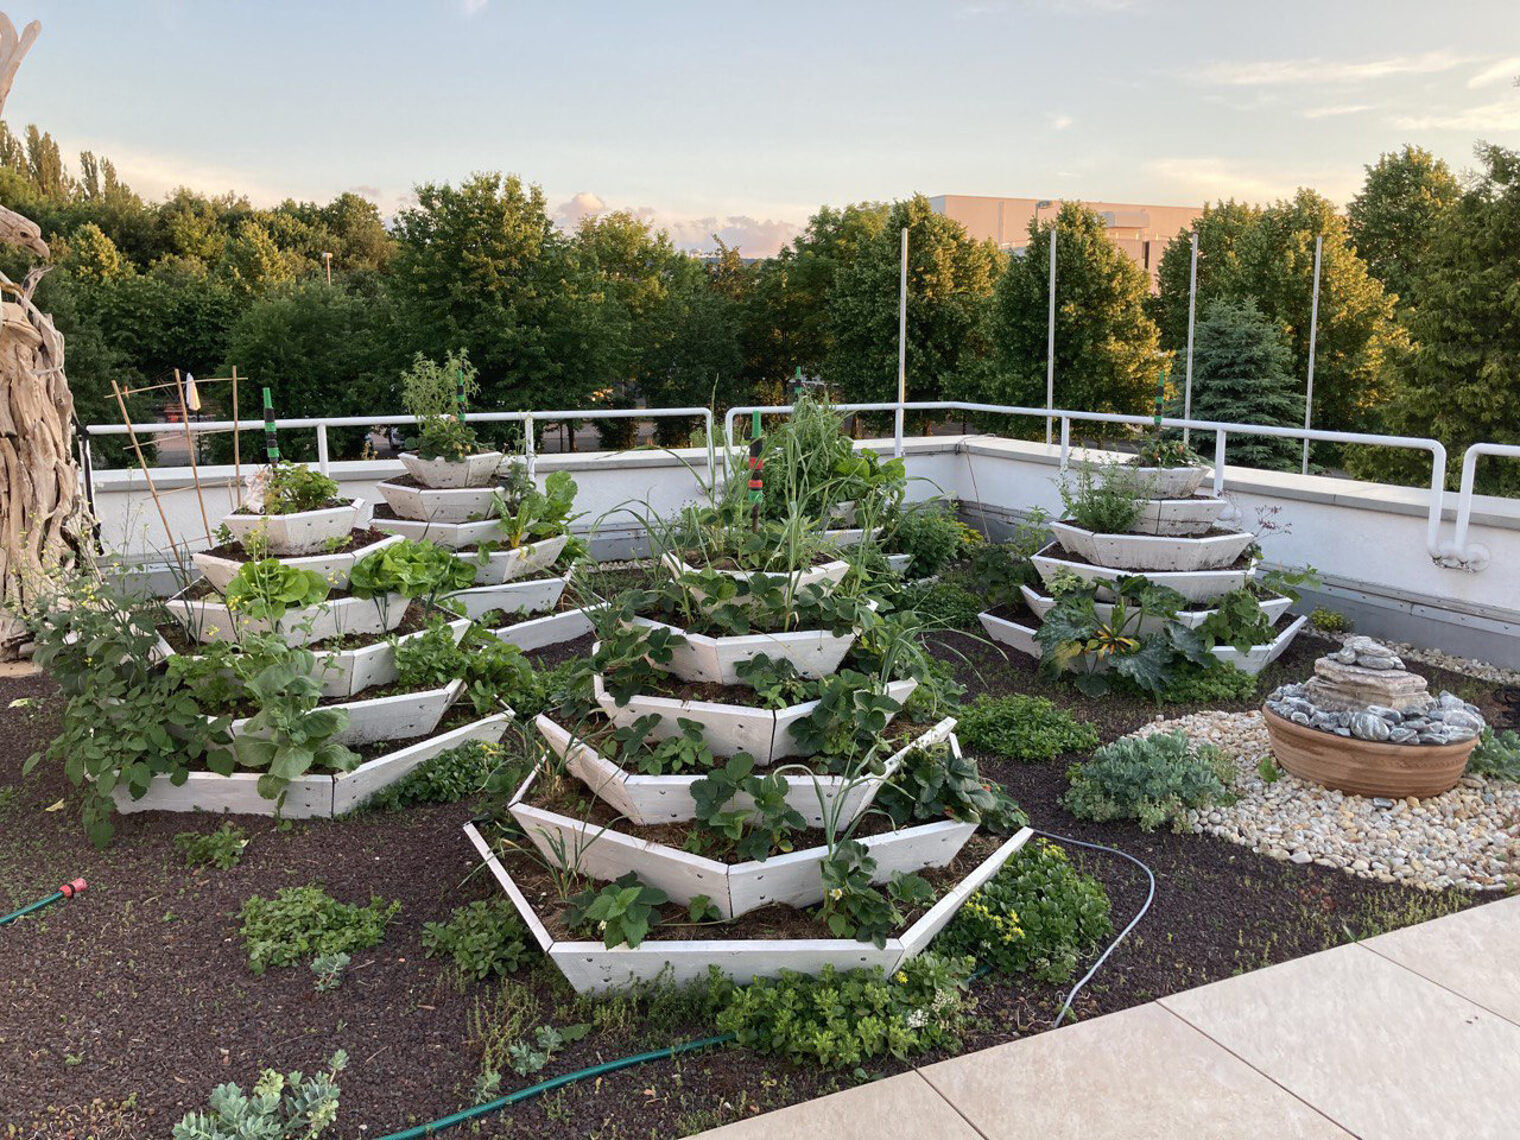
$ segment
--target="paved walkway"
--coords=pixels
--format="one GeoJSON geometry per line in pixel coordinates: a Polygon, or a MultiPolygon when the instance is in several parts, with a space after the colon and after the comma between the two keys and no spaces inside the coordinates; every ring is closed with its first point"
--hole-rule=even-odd
{"type": "Polygon", "coordinates": [[[1054,1140],[1361,1137],[1367,1140],[1520,1139],[1520,896],[1216,983],[1131,1009],[958,1058],[704,1133],[711,1140],[901,1140],[910,1136],[951,1140],[1054,1140]]]}

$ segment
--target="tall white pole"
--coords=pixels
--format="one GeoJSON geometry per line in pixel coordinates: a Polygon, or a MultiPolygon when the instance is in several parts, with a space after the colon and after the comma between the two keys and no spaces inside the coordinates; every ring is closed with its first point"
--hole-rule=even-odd
{"type": "MultiPolygon", "coordinates": [[[[1196,308],[1196,288],[1199,242],[1199,234],[1195,227],[1191,240],[1191,251],[1188,326],[1187,333],[1184,402],[1183,416],[1186,420],[1191,418],[1191,398],[1196,308]]],[[[1190,429],[1184,428],[1183,440],[1184,446],[1188,445],[1190,438],[1190,429]]]]}
{"type": "MultiPolygon", "coordinates": [[[[1054,357],[1056,301],[1057,239],[1057,231],[1056,222],[1050,226],[1048,327],[1047,342],[1047,413],[1053,412],[1054,404],[1054,357]]],[[[1046,423],[1046,440],[1047,448],[1052,444],[1053,417],[1048,413],[1046,423]]]]}
{"type": "MultiPolygon", "coordinates": [[[[1308,358],[1308,370],[1304,427],[1306,431],[1310,429],[1312,416],[1312,405],[1314,386],[1314,375],[1320,283],[1322,246],[1322,235],[1318,235],[1316,239],[1313,275],[1313,294],[1311,306],[1311,322],[1308,358]]],[[[1306,437],[1303,442],[1302,465],[1302,473],[1307,475],[1310,455],[1310,440],[1306,437]]]]}
{"type": "Polygon", "coordinates": [[[903,453],[906,392],[906,321],[907,311],[909,231],[905,226],[901,232],[901,256],[899,312],[898,406],[895,419],[895,433],[894,456],[901,457],[903,453]]]}

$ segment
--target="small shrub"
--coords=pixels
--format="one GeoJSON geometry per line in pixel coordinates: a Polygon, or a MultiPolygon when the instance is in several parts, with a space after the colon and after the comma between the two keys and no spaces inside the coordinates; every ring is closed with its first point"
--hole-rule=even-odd
{"type": "Polygon", "coordinates": [[[1143,737],[1129,736],[1098,749],[1090,760],[1072,765],[1068,772],[1069,787],[1061,801],[1076,817],[1098,821],[1126,818],[1137,819],[1143,830],[1150,831],[1167,822],[1177,831],[1186,831],[1186,810],[1232,802],[1229,786],[1234,766],[1214,745],[1194,745],[1183,732],[1177,731],[1143,737]]]}
{"type": "Polygon", "coordinates": [[[310,968],[315,977],[314,987],[317,993],[330,992],[341,987],[343,975],[352,960],[348,953],[324,954],[316,956],[310,963],[310,968]]]}
{"type": "MultiPolygon", "coordinates": [[[[482,790],[498,765],[503,762],[504,753],[500,745],[481,741],[472,741],[441,753],[421,763],[398,782],[380,790],[367,801],[366,807],[376,810],[392,810],[420,804],[453,803],[482,790]]],[[[527,776],[525,764],[517,783],[527,776]]]]}
{"type": "Polygon", "coordinates": [[[1072,475],[1058,487],[1067,518],[1078,527],[1097,533],[1112,534],[1125,533],[1139,516],[1145,496],[1132,469],[1117,465],[1105,466],[1081,462],[1072,469],[1072,475]]]}
{"type": "Polygon", "coordinates": [[[939,582],[925,587],[911,589],[905,592],[903,608],[915,610],[920,618],[930,625],[956,629],[975,625],[979,615],[986,607],[983,599],[954,583],[939,582]]]}
{"type": "Polygon", "coordinates": [[[1109,899],[1100,882],[1073,867],[1061,847],[1038,839],[1015,854],[986,885],[973,894],[935,943],[941,953],[970,955],[980,963],[1006,973],[1027,973],[1040,980],[1058,983],[1069,981],[1081,957],[1093,951],[1112,931],[1109,899]]]}
{"type": "Polygon", "coordinates": [[[1317,630],[1330,633],[1347,633],[1352,629],[1352,622],[1347,616],[1336,611],[1316,607],[1310,614],[1309,624],[1317,630]]]}
{"type": "Polygon", "coordinates": [[[174,837],[175,846],[184,854],[187,867],[209,865],[226,871],[237,865],[249,840],[243,830],[229,821],[224,823],[217,831],[206,834],[186,831],[178,834],[174,837]]]}
{"type": "Polygon", "coordinates": [[[913,822],[951,819],[983,823],[987,830],[999,834],[1009,834],[1028,823],[1027,816],[999,785],[983,778],[975,761],[965,756],[957,757],[946,742],[912,750],[888,782],[882,786],[876,797],[875,806],[887,812],[897,827],[913,822]]]}
{"type": "Polygon", "coordinates": [[[209,1096],[209,1112],[190,1112],[173,1129],[172,1140],[314,1140],[337,1120],[339,1091],[335,1078],[347,1067],[347,1055],[340,1049],[330,1059],[328,1071],[306,1078],[298,1070],[282,1076],[277,1070],[264,1069],[250,1096],[234,1083],[219,1084],[209,1096]]]}
{"type": "Polygon", "coordinates": [[[1229,663],[1220,661],[1208,666],[1199,666],[1189,662],[1180,663],[1164,687],[1155,695],[1162,704],[1203,704],[1250,699],[1257,691],[1258,679],[1229,663]]]}
{"type": "Polygon", "coordinates": [[[1095,725],[1077,719],[1045,698],[1017,694],[1003,697],[980,697],[958,712],[957,733],[963,744],[973,749],[1025,762],[1048,761],[1064,753],[1089,752],[1099,746],[1099,736],[1095,725]]]}
{"type": "Polygon", "coordinates": [[[1496,732],[1491,728],[1486,728],[1480,736],[1479,742],[1470,756],[1467,770],[1474,774],[1507,781],[1520,781],[1520,733],[1510,730],[1496,732]]]}
{"type": "Polygon", "coordinates": [[[281,888],[272,899],[256,895],[248,899],[240,912],[241,932],[252,972],[262,975],[269,966],[287,967],[318,956],[370,948],[382,940],[386,924],[400,910],[400,902],[373,898],[366,907],[339,902],[315,885],[281,888]]]}
{"type": "Polygon", "coordinates": [[[447,923],[429,922],[424,925],[422,944],[428,957],[450,955],[463,974],[479,982],[493,975],[503,976],[516,970],[522,963],[526,948],[524,927],[512,904],[506,899],[494,898],[486,901],[476,901],[454,909],[447,923]]]}
{"type": "Polygon", "coordinates": [[[951,504],[933,501],[905,510],[894,534],[894,547],[897,552],[912,555],[904,576],[912,580],[936,575],[980,541],[979,535],[959,521],[951,504]]]}
{"type": "Polygon", "coordinates": [[[339,488],[337,482],[302,463],[286,462],[275,462],[268,467],[265,479],[263,498],[263,513],[267,515],[282,515],[319,509],[338,498],[339,488]]]}
{"type": "Polygon", "coordinates": [[[974,962],[969,958],[945,958],[925,953],[906,962],[889,978],[877,967],[840,972],[828,965],[815,977],[784,970],[778,980],[756,979],[751,985],[734,990],[716,1018],[718,1030],[734,1033],[740,1045],[758,1052],[781,1055],[794,1062],[826,1068],[856,1067],[870,1058],[888,1056],[903,1058],[939,1047],[956,1047],[964,1017],[974,1002],[966,992],[974,962]]]}

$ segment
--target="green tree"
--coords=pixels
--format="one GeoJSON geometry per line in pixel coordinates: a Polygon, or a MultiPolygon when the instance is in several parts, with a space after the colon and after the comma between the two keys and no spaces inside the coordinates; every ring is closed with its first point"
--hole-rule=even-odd
{"type": "Polygon", "coordinates": [[[1367,177],[1362,191],[1349,202],[1347,212],[1350,237],[1371,275],[1381,281],[1386,290],[1406,304],[1429,251],[1439,220],[1460,195],[1460,184],[1445,163],[1420,147],[1407,145],[1397,152],[1383,154],[1375,165],[1366,167],[1367,177]]]}
{"type": "Polygon", "coordinates": [[[75,277],[85,280],[98,282],[119,276],[125,271],[119,250],[109,236],[91,221],[75,230],[68,240],[64,264],[75,277]]]}
{"type": "MultiPolygon", "coordinates": [[[[1315,237],[1323,235],[1313,426],[1339,430],[1365,430],[1376,425],[1376,410],[1386,395],[1378,388],[1385,359],[1404,339],[1393,319],[1393,303],[1351,246],[1345,220],[1328,200],[1309,190],[1301,190],[1292,198],[1259,210],[1230,203],[1206,211],[1198,222],[1200,242],[1198,306],[1218,298],[1254,299],[1263,314],[1287,332],[1293,352],[1293,374],[1306,378],[1311,320],[1315,237]]],[[[1159,273],[1161,294],[1152,308],[1161,324],[1163,348],[1176,352],[1185,348],[1190,233],[1176,236],[1164,252],[1159,273]]]]}
{"type": "Polygon", "coordinates": [[[1042,407],[1046,392],[1050,241],[1057,242],[1055,405],[1063,408],[1128,413],[1143,412],[1153,395],[1160,361],[1157,329],[1145,310],[1149,284],[1145,272],[1110,240],[1103,218],[1080,203],[1064,203],[1053,222],[1031,222],[1024,256],[1014,258],[998,283],[990,320],[993,354],[988,367],[963,379],[968,395],[1003,403],[1042,407]]]}
{"type": "MultiPolygon", "coordinates": [[[[640,360],[640,387],[650,406],[716,406],[719,410],[744,400],[747,393],[739,377],[745,364],[741,343],[740,303],[723,288],[722,266],[709,266],[679,253],[671,264],[670,287],[651,339],[640,360]]],[[[668,445],[682,443],[694,423],[664,418],[656,423],[657,439],[668,445]]]]}
{"type": "Polygon", "coordinates": [[[235,293],[246,296],[259,296],[280,285],[291,281],[294,275],[290,260],[263,226],[252,220],[242,222],[233,238],[227,244],[217,271],[235,293]]]}
{"type": "Polygon", "coordinates": [[[907,371],[909,400],[941,399],[945,380],[962,366],[964,358],[982,351],[983,313],[1004,260],[992,243],[971,240],[960,223],[934,212],[922,194],[892,204],[880,230],[859,246],[852,258],[838,271],[828,295],[828,342],[823,376],[850,402],[875,402],[897,398],[899,295],[902,228],[909,230],[907,333],[907,371]]]}
{"type": "MultiPolygon", "coordinates": [[[[1259,312],[1254,301],[1220,298],[1207,303],[1196,325],[1191,410],[1196,419],[1291,427],[1302,422],[1303,395],[1291,371],[1292,351],[1282,330],[1259,312]]],[[[1233,435],[1227,442],[1227,463],[1281,470],[1298,470],[1299,449],[1293,440],[1233,435]]],[[[1171,414],[1180,414],[1180,407],[1174,406],[1171,414]]]]}
{"type": "MultiPolygon", "coordinates": [[[[1476,440],[1520,444],[1520,307],[1516,284],[1520,279],[1520,152],[1486,145],[1478,151],[1485,170],[1448,211],[1430,243],[1424,272],[1416,278],[1409,321],[1412,345],[1396,356],[1391,371],[1393,396],[1385,411],[1386,427],[1395,432],[1439,439],[1448,449],[1451,477],[1457,477],[1464,449],[1476,440]]],[[[1422,482],[1421,461],[1401,452],[1359,451],[1347,456],[1352,472],[1369,476],[1422,482]]],[[[1520,468],[1512,462],[1490,461],[1480,467],[1480,490],[1511,495],[1520,490],[1520,468]]]]}

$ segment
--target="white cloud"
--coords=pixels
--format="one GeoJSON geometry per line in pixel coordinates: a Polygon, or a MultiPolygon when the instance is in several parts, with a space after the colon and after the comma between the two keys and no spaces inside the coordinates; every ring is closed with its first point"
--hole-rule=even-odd
{"type": "Polygon", "coordinates": [[[1306,109],[1300,112],[1300,117],[1311,120],[1357,114],[1366,112],[1375,109],[1373,104],[1344,104],[1315,107],[1306,109]]]}
{"type": "Polygon", "coordinates": [[[1051,129],[1057,131],[1065,130],[1073,124],[1073,118],[1069,115],[1061,113],[1051,113],[1047,115],[1051,129]]]}
{"type": "Polygon", "coordinates": [[[1168,200],[1181,202],[1229,199],[1257,202],[1291,198],[1299,187],[1310,186],[1332,197],[1350,190],[1351,182],[1344,171],[1326,169],[1291,171],[1282,171],[1276,165],[1266,166],[1240,163],[1214,157],[1175,156],[1152,159],[1144,164],[1143,170],[1157,180],[1168,200]]]}
{"type": "Polygon", "coordinates": [[[1473,89],[1513,82],[1520,73],[1520,56],[1500,60],[1474,74],[1467,82],[1467,87],[1473,89]]]}
{"type": "Polygon", "coordinates": [[[1448,71],[1469,59],[1445,50],[1410,56],[1396,56],[1361,61],[1337,60],[1314,57],[1301,59],[1256,61],[1217,61],[1206,64],[1197,73],[1186,73],[1202,82],[1230,86],[1250,86],[1320,84],[1351,84],[1403,75],[1428,74],[1448,71]]]}
{"type": "Polygon", "coordinates": [[[557,225],[566,230],[573,229],[585,217],[620,209],[667,232],[674,245],[683,250],[711,250],[714,246],[714,234],[728,246],[737,246],[745,256],[767,256],[776,252],[801,232],[801,225],[777,219],[760,219],[745,215],[720,216],[716,215],[698,216],[672,214],[649,206],[615,207],[595,193],[583,191],[552,209],[551,216],[557,225]]]}
{"type": "Polygon", "coordinates": [[[248,198],[253,205],[262,207],[273,206],[288,198],[311,195],[294,185],[276,185],[263,181],[260,176],[243,169],[198,161],[171,153],[142,150],[111,141],[85,140],[72,147],[64,146],[64,152],[89,150],[112,161],[120,179],[147,200],[162,198],[182,185],[212,196],[232,191],[248,198]]]}
{"type": "Polygon", "coordinates": [[[1461,109],[1450,113],[1402,117],[1395,120],[1396,126],[1409,130],[1447,130],[1469,132],[1499,132],[1520,131],[1520,98],[1461,109]]]}
{"type": "Polygon", "coordinates": [[[487,7],[489,0],[460,0],[460,4],[461,12],[467,19],[474,16],[487,7]]]}

